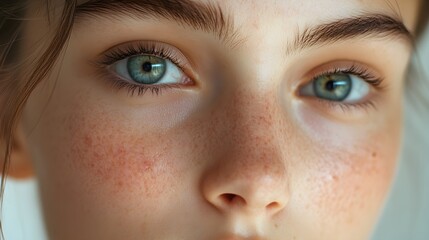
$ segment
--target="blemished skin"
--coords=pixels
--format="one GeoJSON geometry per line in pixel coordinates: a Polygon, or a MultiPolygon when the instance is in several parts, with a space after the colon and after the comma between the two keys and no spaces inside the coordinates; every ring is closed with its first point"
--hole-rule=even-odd
{"type": "MultiPolygon", "coordinates": [[[[413,47],[403,38],[377,37],[359,37],[341,40],[290,52],[286,47],[292,43],[300,29],[362,13],[381,13],[392,16],[400,14],[405,25],[411,32],[416,24],[418,1],[401,0],[395,1],[376,0],[366,1],[343,0],[255,1],[211,1],[233,20],[236,31],[235,44],[226,44],[212,34],[166,19],[141,19],[131,16],[86,18],[76,22],[65,50],[50,74],[32,93],[23,112],[21,126],[29,159],[28,166],[34,167],[34,176],[38,181],[47,231],[50,239],[60,240],[159,239],[369,239],[380,214],[392,183],[401,142],[404,78],[413,47]],[[132,94],[125,88],[115,90],[109,82],[113,74],[112,67],[100,74],[100,66],[95,64],[105,52],[130,42],[148,41],[163,43],[177,51],[188,81],[163,89],[159,95],[148,90],[142,95],[132,94]],[[350,106],[305,95],[300,91],[316,75],[351,63],[360,65],[382,79],[381,88],[369,86],[372,92],[361,101],[371,103],[350,106]]],[[[22,56],[33,56],[35,47],[49,30],[44,1],[34,1],[28,14],[30,19],[25,26],[22,56]]]]}

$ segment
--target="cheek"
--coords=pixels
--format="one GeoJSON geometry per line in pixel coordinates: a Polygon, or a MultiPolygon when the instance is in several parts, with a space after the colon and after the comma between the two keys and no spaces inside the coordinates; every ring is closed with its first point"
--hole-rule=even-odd
{"type": "Polygon", "coordinates": [[[338,151],[328,151],[320,155],[319,161],[316,165],[316,170],[308,179],[315,187],[312,193],[313,200],[316,207],[330,214],[335,213],[336,216],[341,216],[346,217],[347,222],[352,223],[357,212],[377,211],[390,185],[394,171],[396,155],[387,149],[382,149],[369,145],[359,145],[352,149],[342,149],[338,151]]]}
{"type": "Polygon", "coordinates": [[[326,219],[320,222],[321,231],[328,229],[334,230],[338,226],[343,226],[345,231],[353,232],[352,228],[361,233],[371,231],[379,214],[390,186],[394,174],[399,145],[399,135],[389,134],[389,137],[371,135],[366,138],[357,140],[353,142],[351,138],[343,142],[344,146],[340,147],[325,142],[323,145],[315,143],[317,148],[312,155],[314,161],[308,161],[304,166],[307,170],[304,180],[306,188],[303,196],[306,208],[313,219],[326,219]]]}
{"type": "Polygon", "coordinates": [[[40,189],[45,219],[50,232],[56,232],[62,236],[55,239],[64,239],[64,235],[74,236],[76,229],[84,235],[88,233],[88,239],[110,238],[116,234],[150,232],[158,227],[156,223],[165,221],[164,217],[171,213],[176,205],[172,203],[180,189],[189,184],[188,177],[190,172],[189,161],[185,159],[186,153],[183,149],[183,145],[189,145],[190,137],[186,135],[186,131],[179,131],[180,126],[169,128],[146,124],[150,119],[149,114],[143,114],[139,117],[130,114],[129,108],[114,109],[111,104],[103,104],[93,101],[84,101],[64,102],[59,100],[52,102],[32,133],[30,145],[40,189]],[[61,234],[58,229],[64,230],[61,234]]]}
{"type": "Polygon", "coordinates": [[[112,113],[101,111],[96,111],[79,113],[69,119],[68,124],[68,132],[72,133],[70,138],[69,149],[67,158],[71,161],[72,167],[86,177],[90,185],[106,188],[110,193],[117,194],[124,193],[129,194],[138,194],[147,198],[156,198],[162,195],[168,184],[172,182],[177,172],[178,167],[175,163],[174,152],[175,146],[174,139],[169,137],[175,133],[161,133],[145,127],[133,121],[127,120],[112,113]]]}
{"type": "Polygon", "coordinates": [[[302,120],[308,128],[304,130],[305,141],[300,150],[306,153],[294,163],[295,170],[293,174],[297,182],[295,190],[297,194],[296,202],[304,208],[308,219],[319,219],[320,232],[336,232],[340,226],[344,229],[344,234],[354,232],[359,233],[370,232],[377,218],[391,184],[395,171],[396,162],[400,147],[401,128],[400,111],[397,111],[397,116],[379,117],[380,121],[369,121],[364,124],[347,125],[327,120],[312,113],[303,114],[302,120]],[[387,119],[399,119],[396,121],[391,121],[387,119]]]}

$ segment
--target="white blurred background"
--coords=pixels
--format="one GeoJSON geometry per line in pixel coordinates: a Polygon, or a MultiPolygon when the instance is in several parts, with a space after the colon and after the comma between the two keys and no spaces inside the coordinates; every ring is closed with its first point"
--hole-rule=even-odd
{"type": "MultiPolygon", "coordinates": [[[[414,103],[407,102],[406,112],[406,135],[405,146],[396,181],[384,213],[373,238],[375,240],[429,240],[429,124],[429,114],[424,118],[408,118],[415,115],[414,103]],[[421,135],[416,136],[413,132],[417,132],[421,135]]],[[[45,236],[35,181],[31,180],[19,181],[8,179],[5,194],[2,219],[6,240],[46,240],[45,236]]],[[[429,88],[429,27],[426,35],[417,51],[418,55],[417,66],[419,73],[411,75],[409,81],[415,81],[415,78],[422,78],[426,76],[425,82],[429,88]]],[[[422,90],[423,94],[429,97],[429,91],[422,90]]],[[[425,109],[426,113],[429,113],[429,109],[425,109]]],[[[423,88],[415,87],[420,90],[423,88]]]]}

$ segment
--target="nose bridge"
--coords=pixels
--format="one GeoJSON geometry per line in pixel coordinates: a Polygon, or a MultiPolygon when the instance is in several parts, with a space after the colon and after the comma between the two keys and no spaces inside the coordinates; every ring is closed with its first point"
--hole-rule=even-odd
{"type": "Polygon", "coordinates": [[[241,89],[236,91],[233,95],[231,103],[222,108],[222,117],[227,123],[227,136],[223,136],[223,154],[218,154],[215,160],[215,167],[210,168],[205,177],[204,188],[206,197],[214,206],[223,211],[229,211],[238,205],[247,210],[251,209],[260,213],[270,210],[275,212],[281,210],[286,204],[288,197],[288,180],[286,162],[283,158],[280,146],[280,136],[277,130],[280,123],[278,107],[275,96],[264,93],[241,89]]]}
{"type": "Polygon", "coordinates": [[[284,178],[285,170],[285,163],[281,151],[280,144],[281,140],[279,135],[278,126],[281,122],[275,95],[271,92],[262,92],[246,90],[239,90],[234,96],[234,105],[231,110],[231,121],[233,125],[231,129],[231,137],[233,141],[233,145],[228,157],[234,163],[239,164],[240,169],[235,171],[240,171],[244,176],[258,178],[267,180],[268,178],[277,179],[284,178]]]}
{"type": "MultiPolygon", "coordinates": [[[[259,159],[257,163],[261,163],[265,160],[273,158],[279,159],[281,154],[280,147],[281,137],[278,130],[282,121],[279,111],[279,105],[274,92],[262,92],[247,90],[237,90],[233,97],[232,103],[226,110],[227,120],[230,124],[229,129],[231,141],[234,147],[233,151],[240,155],[240,159],[244,158],[246,163],[252,162],[252,159],[259,159]],[[248,157],[243,156],[248,155],[248,157]]],[[[273,162],[271,159],[269,162],[273,162]]]]}

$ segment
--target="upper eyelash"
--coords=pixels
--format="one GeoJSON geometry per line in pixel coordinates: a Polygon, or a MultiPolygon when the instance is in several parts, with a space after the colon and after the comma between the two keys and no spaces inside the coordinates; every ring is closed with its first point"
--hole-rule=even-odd
{"type": "Polygon", "coordinates": [[[353,65],[347,68],[334,68],[316,75],[312,80],[313,81],[322,76],[333,74],[341,73],[345,74],[349,74],[357,76],[361,78],[376,88],[381,90],[385,88],[382,84],[384,79],[382,77],[378,77],[373,74],[367,69],[354,64],[353,65]]]}
{"type": "Polygon", "coordinates": [[[144,41],[146,42],[133,43],[111,50],[104,54],[99,63],[103,65],[109,66],[118,61],[131,57],[141,55],[151,55],[169,60],[173,63],[183,71],[184,69],[184,65],[181,59],[176,56],[175,51],[167,47],[163,46],[159,43],[148,41],[144,41]]]}

